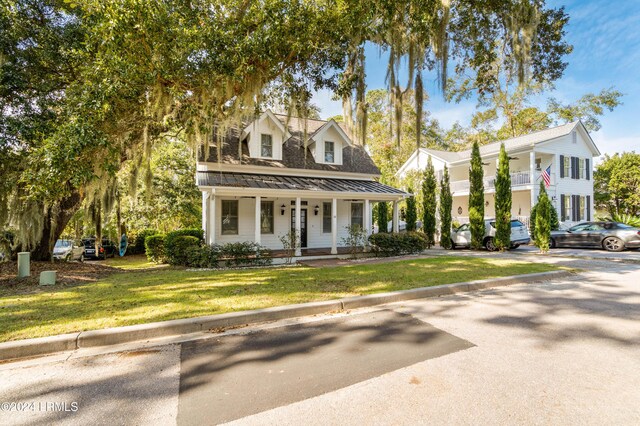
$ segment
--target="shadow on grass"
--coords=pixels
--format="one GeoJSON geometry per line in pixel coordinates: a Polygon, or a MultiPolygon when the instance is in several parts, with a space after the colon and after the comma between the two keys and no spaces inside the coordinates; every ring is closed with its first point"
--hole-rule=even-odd
{"type": "Polygon", "coordinates": [[[337,268],[269,268],[238,271],[212,271],[194,272],[176,269],[122,273],[115,274],[99,282],[51,292],[28,295],[0,297],[0,340],[9,340],[101,328],[253,309],[421,287],[494,277],[552,270],[552,266],[505,260],[474,258],[439,257],[365,265],[356,265],[337,268]]]}

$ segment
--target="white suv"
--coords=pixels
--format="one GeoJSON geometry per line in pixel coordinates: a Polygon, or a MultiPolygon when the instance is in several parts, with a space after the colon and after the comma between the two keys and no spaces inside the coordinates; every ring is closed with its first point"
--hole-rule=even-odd
{"type": "MultiPolygon", "coordinates": [[[[522,244],[528,244],[531,240],[526,226],[521,222],[517,220],[511,220],[511,244],[510,248],[514,249],[517,248],[522,244]]],[[[467,223],[452,231],[451,238],[452,248],[466,248],[470,247],[471,239],[470,224],[467,223]]],[[[487,250],[492,251],[497,250],[494,243],[495,231],[495,219],[485,220],[485,233],[483,239],[483,244],[487,250]]]]}

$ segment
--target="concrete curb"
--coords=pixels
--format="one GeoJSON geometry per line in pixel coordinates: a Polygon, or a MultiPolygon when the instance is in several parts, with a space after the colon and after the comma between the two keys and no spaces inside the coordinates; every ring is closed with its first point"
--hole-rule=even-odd
{"type": "Polygon", "coordinates": [[[253,323],[265,322],[305,316],[323,314],[408,300],[441,296],[521,283],[528,283],[563,278],[574,274],[569,271],[553,271],[547,272],[521,275],[427,287],[325,301],[282,306],[256,310],[235,312],[209,316],[111,328],[0,343],[0,361],[45,355],[84,348],[107,346],[151,339],[241,326],[253,323]]]}

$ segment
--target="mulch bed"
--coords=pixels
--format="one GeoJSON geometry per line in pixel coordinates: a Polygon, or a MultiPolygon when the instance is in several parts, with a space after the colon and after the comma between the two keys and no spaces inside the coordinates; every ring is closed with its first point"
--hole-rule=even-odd
{"type": "Polygon", "coordinates": [[[0,262],[0,295],[6,290],[10,290],[12,294],[19,293],[30,293],[40,291],[49,291],[63,287],[68,287],[93,282],[115,273],[122,272],[122,270],[99,263],[89,262],[45,262],[31,261],[31,276],[20,279],[17,278],[17,262],[12,262],[0,262]],[[40,272],[53,270],[57,271],[56,286],[39,286],[39,280],[40,272]]]}

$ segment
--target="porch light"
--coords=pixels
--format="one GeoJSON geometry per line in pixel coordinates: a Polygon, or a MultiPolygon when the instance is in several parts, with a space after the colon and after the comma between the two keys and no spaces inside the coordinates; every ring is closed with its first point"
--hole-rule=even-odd
{"type": "Polygon", "coordinates": [[[281,210],[281,215],[284,215],[285,213],[286,208],[285,204],[282,204],[280,208],[281,210]]]}
{"type": "Polygon", "coordinates": [[[316,205],[314,208],[314,214],[317,215],[318,215],[319,211],[320,210],[319,205],[316,205]]]}

